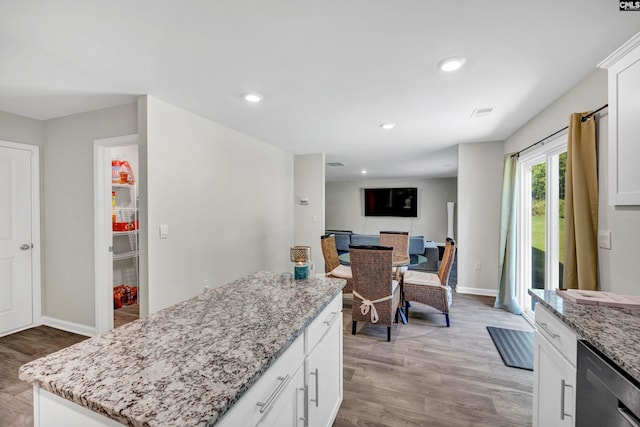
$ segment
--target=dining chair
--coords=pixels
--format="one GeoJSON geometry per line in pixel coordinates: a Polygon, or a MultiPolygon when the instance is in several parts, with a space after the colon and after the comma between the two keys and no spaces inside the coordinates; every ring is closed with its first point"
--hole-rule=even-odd
{"type": "Polygon", "coordinates": [[[393,247],[393,259],[395,265],[402,265],[397,271],[396,273],[403,273],[408,270],[409,260],[409,232],[401,231],[380,231],[380,246],[389,246],[393,247]]]}
{"type": "Polygon", "coordinates": [[[352,335],[356,334],[357,322],[367,322],[373,324],[387,326],[387,341],[391,341],[391,327],[393,322],[397,323],[400,298],[400,289],[397,281],[393,280],[392,261],[393,247],[375,246],[366,246],[350,245],[350,262],[353,275],[352,331],[352,335]]]}
{"type": "Polygon", "coordinates": [[[445,316],[446,322],[446,326],[450,327],[449,311],[452,301],[452,290],[448,283],[449,277],[454,260],[456,249],[456,245],[453,239],[447,238],[444,254],[437,274],[411,270],[407,271],[403,277],[403,285],[405,304],[405,317],[409,319],[409,310],[410,302],[415,302],[431,306],[441,311],[445,316]]]}
{"type": "Polygon", "coordinates": [[[351,267],[340,264],[335,239],[335,235],[331,234],[332,235],[325,235],[321,236],[321,246],[325,264],[325,270],[327,277],[331,277],[344,279],[348,282],[343,289],[343,293],[351,293],[353,288],[353,279],[351,267]]]}

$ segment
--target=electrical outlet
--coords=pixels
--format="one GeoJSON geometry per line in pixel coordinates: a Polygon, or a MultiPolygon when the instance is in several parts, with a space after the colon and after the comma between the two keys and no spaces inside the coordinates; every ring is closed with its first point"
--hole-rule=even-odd
{"type": "Polygon", "coordinates": [[[205,279],[203,283],[204,292],[205,291],[207,291],[211,289],[211,287],[209,283],[209,280],[207,279],[205,279]]]}
{"type": "Polygon", "coordinates": [[[475,264],[475,270],[481,270],[481,262],[477,261],[475,264]]]}

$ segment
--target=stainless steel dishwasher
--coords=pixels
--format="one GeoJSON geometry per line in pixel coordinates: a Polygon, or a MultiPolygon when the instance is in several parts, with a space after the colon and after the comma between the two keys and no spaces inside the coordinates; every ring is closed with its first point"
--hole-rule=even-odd
{"type": "Polygon", "coordinates": [[[640,427],[640,384],[616,366],[597,350],[584,341],[579,341],[577,355],[576,427],[640,427]]]}

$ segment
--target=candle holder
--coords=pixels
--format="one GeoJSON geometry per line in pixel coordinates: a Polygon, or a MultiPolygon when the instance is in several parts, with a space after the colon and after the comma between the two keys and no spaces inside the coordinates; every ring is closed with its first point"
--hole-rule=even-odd
{"type": "Polygon", "coordinates": [[[310,278],[314,271],[314,266],[311,262],[311,248],[308,246],[294,246],[290,248],[290,259],[294,264],[294,279],[298,280],[302,280],[310,278]]]}

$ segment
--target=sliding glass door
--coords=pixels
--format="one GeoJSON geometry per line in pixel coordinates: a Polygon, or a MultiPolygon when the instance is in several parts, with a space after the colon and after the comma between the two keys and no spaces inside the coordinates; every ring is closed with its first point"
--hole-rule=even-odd
{"type": "Polygon", "coordinates": [[[520,174],[518,232],[518,297],[525,316],[531,317],[533,308],[528,288],[554,290],[562,286],[564,231],[564,190],[566,159],[566,134],[536,149],[520,156],[520,174]]]}

